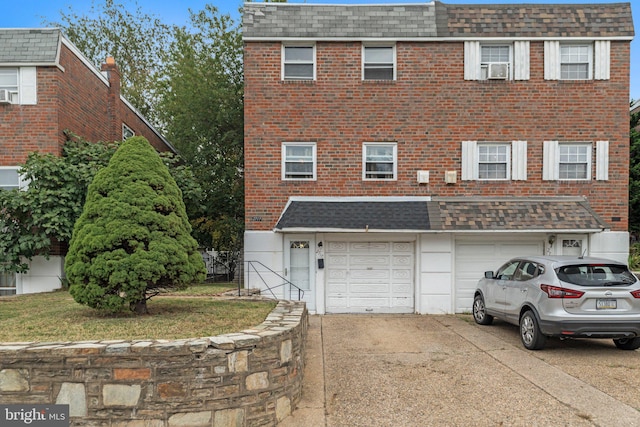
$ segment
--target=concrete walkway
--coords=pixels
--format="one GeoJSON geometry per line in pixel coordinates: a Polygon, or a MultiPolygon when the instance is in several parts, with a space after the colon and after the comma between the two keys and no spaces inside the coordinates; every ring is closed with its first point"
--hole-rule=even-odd
{"type": "Polygon", "coordinates": [[[368,315],[327,315],[310,317],[305,374],[302,400],[292,415],[279,424],[284,427],[320,426],[640,426],[640,351],[618,351],[609,340],[550,341],[544,351],[530,352],[521,347],[517,328],[498,321],[492,326],[476,326],[470,316],[368,315]]]}

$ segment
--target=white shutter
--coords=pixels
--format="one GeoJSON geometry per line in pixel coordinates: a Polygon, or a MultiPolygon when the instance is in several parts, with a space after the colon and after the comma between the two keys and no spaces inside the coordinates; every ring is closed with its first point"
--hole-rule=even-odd
{"type": "Polygon", "coordinates": [[[544,141],[543,154],[543,180],[558,180],[559,176],[559,163],[558,141],[544,141]]]}
{"type": "Polygon", "coordinates": [[[530,41],[514,41],[514,80],[530,80],[530,41]]]}
{"type": "Polygon", "coordinates": [[[560,45],[559,41],[544,41],[544,80],[560,80],[560,45]]]}
{"type": "Polygon", "coordinates": [[[464,80],[480,80],[480,60],[481,62],[480,41],[466,41],[464,44],[464,80]]]}
{"type": "Polygon", "coordinates": [[[596,141],[596,180],[608,180],[609,148],[609,141],[596,141]]]}
{"type": "Polygon", "coordinates": [[[512,141],[512,157],[511,161],[512,165],[512,169],[511,176],[512,180],[527,180],[527,141],[512,141]]]}
{"type": "Polygon", "coordinates": [[[20,76],[20,86],[19,90],[20,104],[31,105],[35,105],[37,102],[37,94],[36,67],[21,67],[19,72],[20,76]]]}
{"type": "Polygon", "coordinates": [[[473,180],[477,179],[479,174],[478,170],[477,151],[477,141],[462,141],[462,163],[461,180],[473,180]]]}
{"type": "Polygon", "coordinates": [[[606,40],[602,41],[595,41],[594,69],[594,80],[606,80],[610,79],[610,41],[606,40]]]}

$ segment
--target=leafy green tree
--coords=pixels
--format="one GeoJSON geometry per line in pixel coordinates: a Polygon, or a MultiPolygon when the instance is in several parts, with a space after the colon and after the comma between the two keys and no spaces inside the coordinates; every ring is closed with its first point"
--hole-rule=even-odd
{"type": "Polygon", "coordinates": [[[29,267],[27,261],[38,255],[49,257],[53,243],[57,242],[65,246],[70,240],[75,222],[80,215],[85,199],[87,187],[98,170],[106,165],[116,149],[116,143],[91,143],[69,134],[71,138],[64,146],[60,157],[49,154],[31,153],[20,171],[29,184],[27,189],[7,191],[0,191],[0,227],[3,231],[0,235],[0,271],[25,273],[29,267]]]}
{"type": "Polygon", "coordinates": [[[74,45],[98,67],[110,56],[114,58],[122,76],[122,94],[148,119],[155,123],[155,97],[154,88],[167,51],[172,39],[172,27],[162,23],[159,18],[146,13],[134,2],[136,9],[132,13],[123,5],[112,0],[105,0],[101,3],[93,2],[88,15],[78,15],[70,6],[66,14],[61,11],[61,22],[52,22],[47,24],[62,28],[64,33],[74,45]]]}
{"type": "MultiPolygon", "coordinates": [[[[630,123],[630,165],[629,188],[629,231],[637,235],[640,234],[640,113],[631,114],[630,123]]],[[[632,100],[631,105],[635,104],[632,100]]]]}
{"type": "Polygon", "coordinates": [[[208,5],[201,12],[191,14],[191,27],[175,28],[174,39],[164,69],[165,78],[158,82],[158,113],[161,122],[166,124],[167,136],[192,168],[196,179],[204,190],[205,215],[192,222],[194,233],[203,246],[214,247],[218,250],[238,252],[241,246],[244,223],[243,146],[243,100],[242,41],[240,29],[229,15],[220,15],[215,7],[208,5]]]}
{"type": "Polygon", "coordinates": [[[190,235],[191,229],[180,190],[161,159],[144,137],[133,137],[122,143],[106,167],[98,172],[89,187],[83,212],[75,225],[65,264],[71,294],[78,303],[115,313],[125,307],[139,314],[147,313],[146,300],[164,291],[183,288],[205,278],[205,268],[195,240],[190,235]]]}

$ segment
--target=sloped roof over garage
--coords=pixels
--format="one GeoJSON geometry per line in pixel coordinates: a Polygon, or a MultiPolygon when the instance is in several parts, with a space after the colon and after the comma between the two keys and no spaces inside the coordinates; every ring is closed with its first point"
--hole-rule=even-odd
{"type": "Polygon", "coordinates": [[[560,197],[556,198],[510,198],[500,199],[456,197],[452,198],[395,199],[382,197],[355,200],[350,198],[313,199],[291,200],[282,214],[276,226],[276,231],[341,231],[345,232],[372,231],[410,231],[417,232],[440,231],[587,231],[600,231],[610,228],[590,207],[586,200],[582,198],[560,197]]]}

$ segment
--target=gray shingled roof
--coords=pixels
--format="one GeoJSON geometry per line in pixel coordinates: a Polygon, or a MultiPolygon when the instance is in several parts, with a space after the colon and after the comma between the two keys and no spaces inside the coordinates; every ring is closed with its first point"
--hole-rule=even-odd
{"type": "Polygon", "coordinates": [[[243,30],[245,38],[281,39],[286,38],[351,38],[355,39],[370,38],[410,38],[449,37],[453,38],[490,37],[632,37],[634,33],[630,3],[578,4],[556,4],[448,5],[440,2],[426,3],[410,4],[346,5],[324,5],[281,3],[244,3],[243,30]]]}
{"type": "Polygon", "coordinates": [[[275,228],[284,231],[295,229],[328,230],[363,230],[466,231],[513,231],[602,230],[610,227],[594,213],[584,198],[522,198],[496,199],[460,197],[456,198],[435,198],[431,201],[292,201],[285,210],[275,228]]]}
{"type": "Polygon", "coordinates": [[[61,36],[61,31],[58,29],[14,29],[0,28],[0,64],[55,64],[57,60],[61,36]]]}
{"type": "Polygon", "coordinates": [[[370,230],[430,230],[430,225],[426,201],[398,201],[394,202],[378,201],[292,201],[281,217],[275,228],[280,229],[302,228],[321,229],[370,230]]]}

